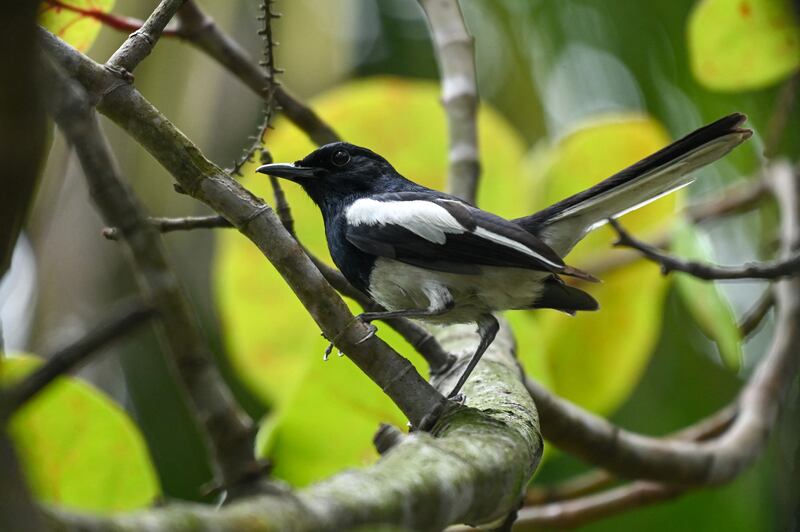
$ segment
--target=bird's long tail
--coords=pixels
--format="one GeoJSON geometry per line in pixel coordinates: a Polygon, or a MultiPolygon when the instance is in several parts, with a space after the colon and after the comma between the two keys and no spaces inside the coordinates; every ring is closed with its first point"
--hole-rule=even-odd
{"type": "Polygon", "coordinates": [[[735,113],[720,119],[695,131],[655,153],[588,189],[567,198],[537,213],[514,221],[530,232],[538,236],[562,257],[588,232],[606,222],[609,218],[621,216],[690,183],[693,179],[691,172],[722,157],[752,135],[752,130],[738,127],[746,120],[746,115],[735,113]]]}

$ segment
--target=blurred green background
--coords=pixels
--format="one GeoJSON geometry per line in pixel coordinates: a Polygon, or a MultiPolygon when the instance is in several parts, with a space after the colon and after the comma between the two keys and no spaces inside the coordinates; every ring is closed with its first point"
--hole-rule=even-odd
{"type": "MultiPolygon", "coordinates": [[[[605,177],[697,127],[735,110],[749,115],[754,139],[723,161],[700,172],[698,183],[623,220],[637,235],[654,237],[674,229],[676,250],[728,265],[769,256],[774,251],[776,215],[769,202],[753,212],[693,227],[680,219],[681,207],[713,197],[725,187],[756,178],[778,96],[800,64],[800,30],[790,1],[660,0],[462,0],[461,5],[476,44],[480,94],[483,100],[479,123],[483,169],[479,205],[509,218],[526,214],[605,177]]],[[[764,291],[764,283],[732,283],[715,286],[660,275],[653,264],[638,263],[603,274],[605,284],[592,288],[602,312],[570,319],[549,311],[511,314],[524,367],[556,392],[633,430],[660,435],[687,425],[728,403],[759,359],[773,334],[770,318],[745,342],[734,325],[764,291]]],[[[175,233],[165,236],[170,254],[228,381],[249,413],[263,421],[258,450],[275,460],[275,474],[299,486],[375,459],[370,440],[380,420],[403,424],[402,415],[346,358],[321,361],[325,344],[312,321],[257,250],[234,231],[175,233]]],[[[420,7],[412,0],[277,0],[276,55],[285,86],[317,109],[346,140],[366,145],[385,155],[406,176],[431,186],[445,187],[447,142],[434,53],[420,7]]],[[[102,223],[90,204],[79,166],[61,137],[55,134],[37,200],[1,295],[6,348],[42,355],[87,331],[112,302],[136,290],[119,245],[101,238],[102,223]]],[[[588,530],[797,530],[800,477],[798,393],[795,389],[767,451],[752,469],[728,486],[692,492],[677,500],[633,511],[584,527],[588,530]]],[[[199,499],[209,473],[197,435],[172,384],[153,335],[143,333],[100,356],[79,374],[125,409],[141,430],[160,485],[151,489],[165,498],[199,499]]],[[[258,98],[216,63],[176,39],[161,39],[155,52],[136,71],[136,86],[218,164],[231,166],[256,130],[263,108],[258,98]]],[[[203,206],[172,191],[169,176],[146,152],[111,123],[103,122],[123,171],[153,215],[205,214],[203,206]]],[[[202,7],[255,57],[261,53],[256,1],[205,2],[202,7]]],[[[318,212],[295,186],[287,186],[300,239],[327,260],[318,212]]],[[[279,118],[266,143],[276,160],[296,160],[314,147],[291,124],[279,118]]],[[[534,483],[547,485],[586,469],[586,465],[550,449],[534,483]]],[[[574,251],[570,262],[584,269],[613,254],[609,231],[599,231],[574,251]]],[[[800,155],[800,116],[795,105],[774,154],[796,161],[800,155]]],[[[88,54],[104,62],[126,35],[104,27],[88,54]]],[[[113,12],[145,18],[156,2],[117,0],[113,12]]],[[[246,165],[245,185],[271,201],[270,187],[246,165]]],[[[43,479],[37,492],[58,503],[77,504],[43,479]]],[[[379,333],[425,370],[418,357],[383,325],[379,333]]],[[[144,504],[140,497],[122,504],[84,504],[101,510],[144,504]]],[[[20,420],[18,434],[32,429],[20,420]]]]}

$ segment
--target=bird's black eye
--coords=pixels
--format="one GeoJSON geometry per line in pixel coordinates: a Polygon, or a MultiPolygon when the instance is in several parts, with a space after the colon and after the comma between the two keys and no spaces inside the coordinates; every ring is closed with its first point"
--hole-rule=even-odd
{"type": "Polygon", "coordinates": [[[331,161],[335,166],[342,167],[348,164],[351,158],[350,154],[344,150],[338,150],[332,154],[331,161]]]}

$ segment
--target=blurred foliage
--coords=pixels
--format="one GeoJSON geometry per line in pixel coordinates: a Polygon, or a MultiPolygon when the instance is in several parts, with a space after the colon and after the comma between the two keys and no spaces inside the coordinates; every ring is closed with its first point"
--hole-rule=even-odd
{"type": "Polygon", "coordinates": [[[41,25],[79,50],[84,52],[88,50],[95,40],[101,28],[101,22],[90,16],[86,13],[109,13],[112,9],[116,0],[43,0],[41,3],[39,19],[41,25]]]}
{"type": "MultiPolygon", "coordinates": [[[[677,286],[684,299],[685,303],[696,323],[704,333],[716,343],[721,359],[727,367],[737,372],[742,362],[742,336],[730,304],[715,283],[701,280],[689,275],[679,274],[675,276],[677,286]]],[[[699,233],[690,223],[680,223],[673,234],[672,251],[684,259],[713,264],[715,260],[710,243],[706,235],[699,233]]]]}
{"type": "Polygon", "coordinates": [[[695,7],[689,22],[688,35],[692,71],[700,82],[712,90],[735,91],[760,88],[768,86],[789,76],[800,67],[800,22],[790,0],[701,0],[695,7]]]}
{"type": "MultiPolygon", "coordinates": [[[[153,503],[160,491],[157,478],[141,435],[126,413],[99,391],[72,378],[62,376],[22,407],[10,420],[9,431],[33,491],[40,500],[80,510],[90,510],[104,513],[145,507],[153,503]]],[[[0,386],[5,387],[22,379],[42,363],[40,359],[30,356],[0,357],[0,386]]]]}

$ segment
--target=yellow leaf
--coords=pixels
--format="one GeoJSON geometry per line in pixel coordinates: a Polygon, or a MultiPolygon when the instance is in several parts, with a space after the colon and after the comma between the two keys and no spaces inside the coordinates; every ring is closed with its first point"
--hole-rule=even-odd
{"type": "MultiPolygon", "coordinates": [[[[102,393],[74,378],[60,377],[21,408],[11,419],[9,430],[33,493],[42,501],[80,510],[107,512],[130,510],[149,506],[160,492],[158,480],[142,436],[127,414],[102,393]]],[[[31,356],[0,357],[0,388],[23,378],[43,362],[31,356]]]]}
{"type": "Polygon", "coordinates": [[[688,44],[692,71],[697,79],[708,88],[721,91],[733,91],[762,88],[781,80],[800,68],[800,22],[789,0],[701,0],[693,10],[688,23],[688,44]]]}
{"type": "Polygon", "coordinates": [[[82,52],[87,51],[95,40],[102,23],[97,19],[98,15],[110,12],[114,4],[114,0],[43,0],[40,5],[39,18],[39,23],[44,27],[82,52]]]}

